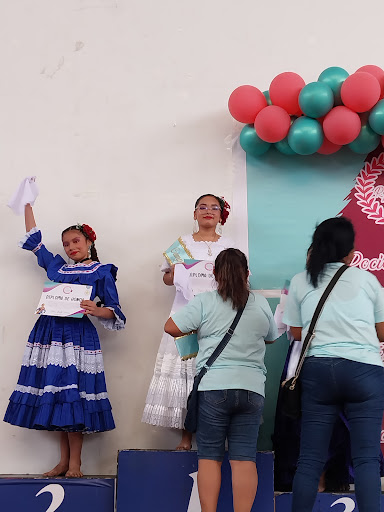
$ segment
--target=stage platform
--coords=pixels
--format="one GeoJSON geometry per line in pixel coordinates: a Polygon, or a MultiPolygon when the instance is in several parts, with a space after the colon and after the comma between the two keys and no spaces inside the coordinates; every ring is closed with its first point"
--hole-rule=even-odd
{"type": "MultiPolygon", "coordinates": [[[[0,512],[169,512],[201,512],[197,487],[197,457],[196,452],[133,450],[121,450],[118,454],[117,479],[110,476],[87,476],[81,479],[51,478],[44,478],[39,475],[0,475],[0,512]],[[115,490],[118,494],[115,508],[115,490]]],[[[274,493],[273,480],[273,463],[274,457],[272,452],[260,452],[257,456],[257,463],[259,478],[258,490],[252,512],[291,512],[291,493],[274,493]]],[[[317,496],[314,512],[358,512],[354,493],[335,494],[322,493],[317,496]]],[[[222,487],[219,499],[218,512],[233,512],[230,467],[226,458],[222,467],[222,487]]],[[[384,510],[384,498],[382,505],[384,510]]]]}
{"type": "MultiPolygon", "coordinates": [[[[124,450],[119,452],[118,458],[117,489],[117,511],[121,512],[131,510],[137,512],[148,512],[152,511],[163,512],[200,512],[200,507],[197,488],[197,452],[124,450]]],[[[260,452],[257,456],[257,461],[259,476],[259,488],[252,511],[274,512],[273,467],[273,452],[260,452]]],[[[222,468],[222,487],[219,499],[218,512],[233,512],[232,501],[232,492],[230,482],[230,467],[227,459],[225,459],[222,468]]]]}
{"type": "MultiPolygon", "coordinates": [[[[314,512],[358,512],[355,495],[351,493],[338,494],[334,493],[318,493],[313,511],[314,512]]],[[[275,512],[291,512],[292,494],[290,493],[275,493],[275,503],[276,505],[275,512]]],[[[382,494],[381,503],[382,508],[384,511],[384,497],[382,494]]]]}
{"type": "Polygon", "coordinates": [[[0,475],[0,512],[115,512],[115,478],[109,476],[105,477],[86,477],[79,479],[70,479],[62,477],[54,478],[44,478],[40,475],[0,475]]]}

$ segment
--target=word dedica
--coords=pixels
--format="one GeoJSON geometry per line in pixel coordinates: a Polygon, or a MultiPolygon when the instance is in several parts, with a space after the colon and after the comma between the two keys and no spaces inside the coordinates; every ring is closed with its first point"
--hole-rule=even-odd
{"type": "Polygon", "coordinates": [[[355,251],[353,260],[349,266],[355,266],[361,269],[371,271],[379,271],[384,270],[384,253],[379,253],[378,257],[371,259],[364,257],[363,253],[359,251],[355,251]]]}

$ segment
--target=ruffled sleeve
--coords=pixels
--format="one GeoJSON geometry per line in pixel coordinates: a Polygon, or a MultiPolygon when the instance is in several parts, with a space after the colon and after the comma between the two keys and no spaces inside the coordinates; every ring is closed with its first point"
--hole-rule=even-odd
{"type": "Polygon", "coordinates": [[[37,256],[38,264],[47,271],[49,265],[52,263],[55,257],[52,253],[48,251],[42,243],[42,237],[41,232],[36,226],[27,233],[19,243],[20,247],[26,250],[32,251],[37,256]]]}
{"type": "Polygon", "coordinates": [[[116,279],[117,269],[114,265],[108,265],[111,271],[104,275],[102,279],[98,280],[96,293],[102,304],[102,306],[107,308],[114,312],[114,318],[110,319],[99,318],[99,320],[106,329],[113,330],[119,330],[125,328],[126,318],[120,309],[118,294],[115,282],[116,279]]]}

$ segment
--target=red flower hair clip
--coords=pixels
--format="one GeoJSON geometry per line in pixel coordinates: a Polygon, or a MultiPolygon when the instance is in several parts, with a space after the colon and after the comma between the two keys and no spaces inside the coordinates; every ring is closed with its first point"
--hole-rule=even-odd
{"type": "Polygon", "coordinates": [[[81,225],[81,230],[86,237],[87,238],[93,243],[96,239],[96,234],[94,230],[88,225],[84,224],[81,225]]]}
{"type": "Polygon", "coordinates": [[[224,206],[222,207],[221,218],[221,222],[220,220],[221,225],[224,225],[229,215],[231,208],[228,202],[221,196],[224,206]]]}

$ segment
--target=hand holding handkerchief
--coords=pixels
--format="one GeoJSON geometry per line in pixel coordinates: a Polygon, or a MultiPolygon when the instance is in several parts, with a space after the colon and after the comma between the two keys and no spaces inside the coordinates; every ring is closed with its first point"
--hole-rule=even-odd
{"type": "Polygon", "coordinates": [[[16,215],[21,215],[24,213],[25,205],[29,204],[33,205],[39,193],[36,183],[36,176],[29,176],[23,180],[20,184],[18,188],[8,203],[8,205],[16,215]]]}

